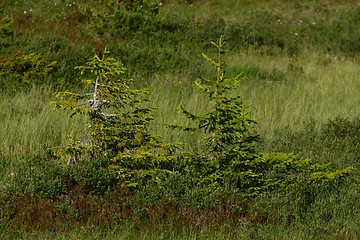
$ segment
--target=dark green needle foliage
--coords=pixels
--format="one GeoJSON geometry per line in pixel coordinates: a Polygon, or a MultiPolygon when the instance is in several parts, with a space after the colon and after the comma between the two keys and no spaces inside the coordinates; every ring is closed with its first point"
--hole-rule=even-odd
{"type": "Polygon", "coordinates": [[[257,176],[262,164],[262,159],[258,152],[255,150],[254,145],[258,140],[258,135],[253,131],[253,127],[256,122],[250,118],[247,107],[240,96],[231,96],[231,91],[239,86],[239,76],[233,77],[225,76],[224,63],[221,56],[225,53],[224,47],[225,41],[221,36],[218,43],[212,42],[217,50],[216,60],[204,54],[203,56],[216,70],[216,76],[212,79],[204,79],[200,78],[195,81],[195,85],[198,90],[207,95],[210,107],[210,111],[199,115],[192,114],[181,106],[180,109],[182,114],[193,122],[193,126],[182,126],[178,123],[174,123],[172,127],[187,131],[202,131],[206,134],[204,139],[204,143],[201,149],[195,153],[184,154],[185,161],[188,163],[187,169],[198,177],[198,183],[208,187],[209,192],[230,181],[240,189],[251,189],[257,185],[258,181],[257,176]]]}
{"type": "Polygon", "coordinates": [[[78,67],[82,74],[89,73],[93,74],[93,79],[84,80],[87,89],[92,90],[84,94],[80,94],[71,92],[62,92],[55,94],[61,99],[53,104],[58,108],[71,110],[76,114],[84,114],[88,117],[87,124],[87,130],[81,138],[73,140],[72,144],[66,146],[54,148],[54,152],[60,155],[70,157],[69,163],[73,164],[79,160],[108,159],[113,160],[111,166],[128,185],[136,185],[136,183],[131,181],[132,177],[136,175],[146,176],[156,167],[162,164],[162,160],[166,161],[167,157],[160,157],[159,154],[163,146],[157,139],[149,133],[148,128],[150,121],[153,120],[152,113],[154,109],[144,105],[148,101],[142,97],[148,91],[145,89],[133,89],[130,87],[131,79],[125,78],[121,76],[126,70],[121,63],[113,58],[107,57],[108,51],[105,50],[102,57],[96,55],[87,62],[86,65],[78,67]]]}
{"type": "Polygon", "coordinates": [[[171,128],[192,132],[201,131],[205,134],[203,145],[199,151],[183,154],[184,172],[189,173],[194,184],[200,186],[210,192],[218,191],[220,189],[229,189],[237,191],[245,197],[255,196],[262,192],[270,190],[284,190],[295,184],[299,179],[305,177],[309,180],[334,180],[349,173],[351,168],[332,172],[328,170],[328,165],[315,164],[311,159],[306,159],[290,154],[262,154],[256,150],[255,145],[259,138],[254,129],[255,122],[249,115],[248,107],[244,102],[241,96],[234,95],[231,91],[239,87],[239,76],[233,77],[228,77],[225,72],[225,66],[222,57],[225,52],[224,47],[225,42],[222,35],[217,43],[211,42],[217,49],[216,59],[212,58],[205,54],[203,56],[216,70],[215,78],[205,79],[200,78],[195,81],[196,88],[201,92],[206,94],[209,102],[210,110],[200,115],[193,114],[180,106],[181,113],[192,122],[192,126],[182,126],[179,122],[172,123],[171,128]]]}

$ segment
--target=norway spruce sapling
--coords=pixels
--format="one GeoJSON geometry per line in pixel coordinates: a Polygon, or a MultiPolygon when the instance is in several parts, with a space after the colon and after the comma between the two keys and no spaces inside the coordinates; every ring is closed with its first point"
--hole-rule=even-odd
{"type": "Polygon", "coordinates": [[[248,107],[240,96],[232,96],[232,90],[239,86],[239,76],[233,77],[227,77],[225,73],[225,65],[221,58],[225,52],[224,47],[225,42],[221,36],[218,43],[211,42],[217,49],[216,59],[212,58],[205,54],[203,56],[209,64],[215,67],[215,77],[210,79],[204,79],[200,78],[195,81],[196,88],[207,95],[210,110],[199,115],[193,114],[180,105],[181,114],[192,122],[193,126],[184,126],[176,122],[171,125],[172,128],[190,132],[201,131],[205,133],[204,143],[199,151],[183,154],[182,172],[189,175],[193,184],[209,192],[226,190],[236,191],[246,198],[255,196],[264,191],[287,190],[296,186],[305,180],[309,183],[315,183],[337,181],[352,172],[352,167],[331,171],[328,164],[319,164],[307,158],[303,158],[299,155],[280,153],[263,154],[257,151],[254,145],[259,139],[253,128],[256,123],[249,115],[248,107]]]}
{"type": "Polygon", "coordinates": [[[90,88],[90,92],[84,94],[69,92],[60,92],[55,95],[60,99],[52,104],[57,108],[59,108],[74,111],[71,117],[72,117],[76,114],[84,114],[88,116],[87,130],[81,138],[76,140],[68,146],[64,147],[58,147],[57,149],[60,154],[69,154],[72,158],[74,160],[86,153],[89,158],[99,157],[106,148],[106,144],[108,136],[105,136],[104,126],[107,121],[111,121],[117,117],[117,113],[109,113],[105,110],[109,109],[114,110],[112,105],[118,94],[114,94],[113,91],[116,91],[127,85],[127,79],[120,81],[116,81],[116,84],[108,78],[117,75],[119,75],[125,72],[125,69],[121,63],[112,58],[104,57],[108,53],[105,49],[103,56],[100,58],[97,54],[92,58],[83,66],[76,67],[83,74],[89,71],[94,75],[94,79],[89,79],[83,80],[86,89],[90,88]]]}
{"type": "Polygon", "coordinates": [[[211,188],[216,188],[224,184],[225,179],[231,178],[231,181],[241,189],[247,189],[257,186],[258,181],[256,171],[261,169],[261,158],[254,148],[254,143],[258,142],[259,136],[254,132],[253,128],[256,122],[250,118],[248,108],[243,101],[242,96],[231,96],[231,91],[239,86],[239,76],[233,77],[226,76],[222,57],[225,52],[224,47],[225,42],[222,35],[217,43],[213,42],[210,43],[217,49],[216,60],[205,54],[203,56],[207,62],[215,68],[216,73],[213,79],[206,79],[200,78],[195,81],[195,86],[198,90],[207,95],[210,107],[210,111],[197,115],[189,112],[180,105],[180,110],[183,115],[194,123],[194,126],[183,126],[175,122],[171,127],[187,131],[203,131],[206,135],[203,146],[199,152],[187,154],[186,158],[195,174],[200,178],[200,184],[204,184],[211,188]]]}
{"type": "Polygon", "coordinates": [[[84,74],[89,72],[93,75],[92,79],[82,81],[91,91],[84,94],[69,92],[60,92],[55,95],[61,99],[53,104],[58,108],[75,111],[72,115],[79,114],[84,114],[88,116],[87,129],[83,136],[79,139],[74,140],[70,145],[55,148],[56,152],[61,156],[66,155],[70,157],[72,163],[78,160],[79,158],[87,160],[104,158],[109,159],[113,162],[112,167],[126,183],[136,184],[130,180],[134,176],[139,174],[143,176],[162,164],[166,165],[167,155],[160,156],[159,151],[166,149],[155,137],[150,134],[148,129],[150,121],[153,120],[152,113],[154,109],[144,105],[148,101],[142,97],[148,91],[145,89],[133,89],[130,87],[131,79],[125,78],[120,76],[126,71],[122,63],[113,58],[107,57],[108,51],[105,50],[102,57],[96,55],[92,58],[83,66],[76,67],[84,74]]]}

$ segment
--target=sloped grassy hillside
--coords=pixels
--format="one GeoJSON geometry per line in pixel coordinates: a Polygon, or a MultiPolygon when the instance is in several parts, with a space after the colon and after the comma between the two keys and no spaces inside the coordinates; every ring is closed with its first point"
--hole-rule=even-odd
{"type": "MultiPolygon", "coordinates": [[[[359,102],[360,4],[356,1],[326,0],[322,1],[248,0],[138,1],[118,3],[112,0],[94,1],[9,1],[1,0],[0,5],[0,130],[0,236],[6,239],[68,238],[73,239],[89,238],[100,239],[138,238],[151,239],[166,238],[213,239],[355,239],[359,238],[360,212],[358,187],[359,179],[359,102]],[[241,85],[235,92],[244,97],[252,117],[258,121],[256,129],[262,139],[255,147],[262,152],[295,152],[322,164],[331,163],[333,168],[355,167],[351,175],[341,181],[324,186],[304,184],[294,191],[271,194],[265,193],[247,202],[234,196],[206,195],[191,190],[181,190],[184,198],[159,191],[157,179],[141,191],[135,192],[111,185],[117,178],[106,169],[107,163],[99,160],[75,170],[49,159],[49,148],[67,143],[70,135],[81,136],[86,127],[84,118],[68,118],[70,112],[54,111],[48,102],[54,101],[53,93],[62,90],[82,91],[82,76],[75,67],[83,64],[96,53],[101,54],[107,47],[111,56],[121,61],[127,69],[126,77],[134,79],[133,87],[149,87],[149,104],[157,108],[150,130],[165,142],[182,141],[190,143],[189,150],[195,150],[202,144],[203,136],[171,131],[163,125],[176,120],[186,123],[177,112],[179,103],[196,114],[206,110],[205,99],[193,89],[193,83],[199,76],[212,77],[213,71],[204,61],[200,53],[214,54],[211,41],[215,41],[223,34],[228,52],[224,56],[228,76],[241,75],[241,85]]],[[[181,189],[182,183],[175,176],[166,180],[164,187],[181,189]]]]}

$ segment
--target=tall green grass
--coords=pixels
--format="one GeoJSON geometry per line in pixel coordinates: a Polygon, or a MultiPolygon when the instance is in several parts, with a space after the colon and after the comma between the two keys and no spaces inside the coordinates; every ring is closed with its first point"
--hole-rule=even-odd
{"type": "MultiPolygon", "coordinates": [[[[178,113],[178,105],[183,104],[187,110],[197,113],[205,111],[204,98],[194,91],[192,84],[197,76],[211,76],[212,69],[207,69],[200,53],[207,52],[209,40],[213,40],[223,33],[228,39],[230,50],[225,57],[229,75],[242,74],[242,82],[235,94],[240,94],[250,106],[251,115],[258,120],[257,130],[264,140],[257,146],[264,151],[296,151],[323,163],[331,163],[341,167],[352,165],[359,167],[358,122],[360,96],[358,30],[359,23],[357,2],[332,0],[320,1],[239,1],[201,0],[186,4],[182,1],[165,1],[160,10],[160,15],[150,21],[159,31],[151,32],[140,29],[128,32],[122,32],[112,25],[114,5],[99,7],[96,2],[76,1],[77,7],[69,8],[64,1],[55,5],[52,1],[14,2],[0,2],[0,16],[13,15],[15,37],[0,46],[1,60],[16,54],[35,52],[59,63],[42,85],[37,85],[29,90],[20,90],[10,93],[4,88],[0,97],[0,191],[6,188],[23,167],[31,178],[32,159],[39,157],[43,161],[49,148],[67,143],[69,135],[81,136],[84,130],[84,119],[80,116],[69,118],[70,112],[54,111],[49,103],[54,99],[52,94],[60,87],[80,88],[76,81],[79,77],[73,67],[81,64],[96,51],[102,51],[104,46],[109,46],[115,58],[123,60],[136,85],[148,87],[150,104],[157,108],[150,130],[166,142],[185,141],[195,150],[202,142],[202,136],[197,134],[187,134],[170,131],[165,125],[175,120],[184,121],[178,113]],[[328,122],[339,116],[345,119],[328,122]],[[30,15],[23,14],[30,9],[34,12],[30,15]]],[[[236,226],[226,225],[200,228],[172,225],[171,221],[164,225],[140,228],[130,223],[108,229],[88,228],[70,229],[65,226],[64,232],[29,232],[25,229],[4,231],[0,233],[0,238],[9,239],[160,239],[359,239],[360,212],[358,186],[360,180],[357,168],[349,179],[328,191],[315,191],[306,195],[276,195],[259,197],[252,206],[253,214],[236,226]],[[274,220],[268,217],[274,209],[274,220]]],[[[1,79],[10,84],[11,79],[1,79]]],[[[0,195],[2,199],[5,190],[0,195]]],[[[0,212],[3,206],[0,202],[0,212]]]]}
{"type": "MultiPolygon", "coordinates": [[[[256,52],[248,53],[239,52],[227,56],[229,74],[236,73],[242,73],[242,82],[237,93],[243,96],[254,118],[258,120],[258,130],[261,135],[271,140],[279,129],[288,128],[294,131],[301,130],[311,120],[320,123],[324,123],[339,116],[350,119],[356,119],[360,114],[360,108],[355,107],[360,103],[360,96],[358,92],[360,81],[357,80],[360,72],[359,64],[354,61],[343,59],[339,59],[334,56],[319,53],[307,52],[296,58],[265,56],[256,52]]],[[[74,134],[79,135],[84,128],[81,117],[77,116],[69,119],[70,112],[54,111],[50,104],[54,90],[50,87],[35,87],[29,91],[21,92],[9,98],[6,94],[2,96],[1,106],[3,126],[0,130],[2,144],[1,156],[32,155],[41,155],[50,147],[64,144],[68,141],[67,136],[74,134]]],[[[166,141],[178,141],[177,137],[183,140],[185,136],[179,136],[180,133],[170,131],[165,125],[181,118],[178,112],[178,106],[181,104],[195,112],[201,112],[206,111],[203,96],[194,91],[193,81],[197,78],[188,75],[162,74],[160,73],[146,80],[149,90],[148,97],[151,105],[157,108],[151,130],[166,141]]],[[[202,138],[195,135],[189,135],[192,142],[200,142],[202,138]]]]}
{"type": "Polygon", "coordinates": [[[84,127],[81,123],[81,119],[69,119],[70,112],[54,111],[50,103],[53,98],[54,90],[50,87],[36,87],[26,91],[21,91],[14,95],[8,96],[6,93],[2,95],[0,104],[1,110],[1,117],[2,126],[0,130],[0,140],[2,143],[0,153],[0,157],[5,158],[28,156],[44,155],[50,147],[66,144],[69,135],[81,133],[84,127]]]}
{"type": "MultiPolygon", "coordinates": [[[[253,117],[258,120],[258,130],[261,135],[271,140],[279,129],[287,128],[296,131],[303,129],[310,120],[320,123],[325,123],[339,116],[350,119],[356,119],[360,114],[360,109],[356,107],[360,101],[360,96],[358,92],[360,82],[358,78],[360,71],[359,63],[351,60],[339,59],[335,56],[309,51],[296,58],[291,58],[284,56],[265,56],[256,52],[248,53],[241,52],[227,55],[228,68],[230,73],[242,73],[242,82],[236,93],[242,95],[249,106],[253,117]]],[[[171,134],[162,124],[170,122],[174,119],[179,119],[178,111],[178,105],[183,104],[195,112],[205,112],[202,96],[195,92],[191,77],[187,76],[168,75],[158,75],[154,78],[149,80],[150,100],[158,108],[154,124],[154,130],[160,135],[168,139],[174,140],[171,134]]]]}
{"type": "Polygon", "coordinates": [[[296,58],[285,58],[250,55],[242,56],[233,56],[232,63],[240,66],[248,64],[256,67],[260,70],[271,75],[262,79],[257,79],[256,76],[245,77],[243,84],[239,91],[253,107],[252,108],[253,115],[259,120],[261,132],[272,137],[273,130],[282,128],[289,127],[293,130],[298,130],[304,127],[304,123],[312,119],[317,122],[324,123],[330,119],[340,116],[351,119],[355,119],[360,112],[357,106],[360,100],[358,92],[360,81],[358,80],[359,72],[359,64],[355,61],[338,59],[334,56],[322,55],[316,52],[314,53],[308,52],[296,58]],[[274,72],[279,74],[278,79],[272,78],[271,73],[274,72]]]}

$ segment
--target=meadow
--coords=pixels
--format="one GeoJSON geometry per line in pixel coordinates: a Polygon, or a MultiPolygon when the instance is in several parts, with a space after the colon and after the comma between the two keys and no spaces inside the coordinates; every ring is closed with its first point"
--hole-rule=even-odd
{"type": "Polygon", "coordinates": [[[360,138],[359,104],[360,40],[360,6],[357,1],[333,0],[311,1],[261,0],[255,1],[245,0],[141,1],[118,4],[113,1],[0,1],[0,147],[0,238],[5,239],[282,239],[358,239],[360,235],[359,174],[360,138]],[[196,113],[207,111],[206,99],[195,90],[193,82],[199,77],[211,77],[214,70],[204,60],[201,53],[214,54],[211,43],[224,34],[227,52],[224,56],[227,75],[240,75],[240,85],[233,94],[242,96],[249,109],[250,116],[257,121],[255,128],[260,137],[255,149],[263,153],[298,153],[321,164],[331,164],[332,169],[353,167],[352,173],[341,181],[322,185],[301,184],[293,191],[264,192],[248,201],[236,198],[230,190],[228,196],[200,193],[195,189],[180,189],[187,180],[177,176],[164,180],[164,189],[178,188],[179,192],[171,193],[156,187],[156,179],[141,190],[132,191],[113,184],[117,179],[106,167],[106,160],[82,165],[77,169],[69,169],[62,160],[51,158],[49,148],[68,144],[70,136],[81,136],[86,128],[85,117],[68,118],[72,111],[55,111],[50,102],[55,101],[54,93],[60,91],[84,91],[80,81],[84,78],[75,67],[83,64],[95,54],[101,54],[106,46],[111,56],[121,61],[127,69],[126,76],[133,79],[133,88],[148,88],[149,105],[156,108],[149,130],[167,143],[182,141],[189,143],[186,149],[196,151],[202,145],[203,135],[174,131],[165,126],[175,120],[188,123],[179,113],[179,104],[196,113]]]}

